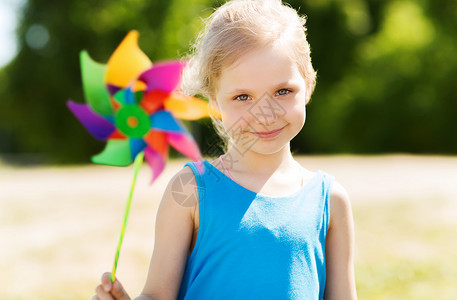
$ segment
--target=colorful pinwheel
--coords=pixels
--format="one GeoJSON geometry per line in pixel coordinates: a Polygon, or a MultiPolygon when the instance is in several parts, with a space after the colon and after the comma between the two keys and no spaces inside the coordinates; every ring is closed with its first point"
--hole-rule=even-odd
{"type": "MultiPolygon", "coordinates": [[[[175,91],[179,84],[184,63],[178,62],[164,62],[153,65],[149,59],[138,47],[138,31],[131,31],[114,52],[106,65],[94,62],[85,51],[81,52],[82,83],[87,104],[79,104],[71,101],[67,102],[68,107],[92,135],[97,139],[107,141],[105,149],[99,154],[92,157],[92,162],[117,166],[128,166],[135,160],[134,175],[124,215],[124,219],[110,280],[114,283],[117,264],[129,213],[136,178],[144,156],[151,167],[153,174],[151,182],[155,180],[163,170],[170,145],[195,161],[200,160],[201,154],[193,138],[178,119],[193,120],[208,116],[210,106],[203,100],[186,96],[175,91]]],[[[213,110],[212,115],[218,115],[213,110]]]]}
{"type": "Polygon", "coordinates": [[[68,100],[68,107],[79,120],[94,137],[100,140],[106,140],[107,144],[103,152],[91,158],[94,163],[118,166],[126,166],[131,164],[137,155],[143,151],[146,159],[153,171],[152,182],[156,179],[163,170],[168,154],[169,145],[197,162],[201,156],[199,149],[191,135],[177,119],[193,120],[208,116],[209,108],[207,102],[197,98],[186,96],[175,91],[180,82],[181,75],[184,64],[180,62],[164,62],[153,65],[149,59],[138,47],[138,31],[131,31],[117,48],[110,58],[106,66],[96,63],[91,59],[86,51],[81,52],[81,61],[83,88],[87,104],[79,104],[68,100]]]}

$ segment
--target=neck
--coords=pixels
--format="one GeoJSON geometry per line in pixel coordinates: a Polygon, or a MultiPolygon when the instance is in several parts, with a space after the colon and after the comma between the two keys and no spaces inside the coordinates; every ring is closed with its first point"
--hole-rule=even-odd
{"type": "Polygon", "coordinates": [[[290,149],[290,143],[287,143],[281,150],[270,154],[264,154],[248,150],[242,154],[232,147],[231,146],[223,158],[231,161],[229,169],[236,172],[255,174],[261,174],[265,177],[265,174],[272,175],[275,171],[290,170],[290,167],[295,166],[296,163],[292,156],[290,149]]]}

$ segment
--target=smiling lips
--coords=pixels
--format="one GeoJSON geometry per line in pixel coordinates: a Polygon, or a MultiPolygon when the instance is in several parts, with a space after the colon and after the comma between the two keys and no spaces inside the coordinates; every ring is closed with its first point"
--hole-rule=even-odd
{"type": "Polygon", "coordinates": [[[276,130],[265,132],[251,132],[251,133],[260,138],[266,139],[275,137],[280,134],[282,130],[283,130],[285,126],[281,128],[276,130]]]}

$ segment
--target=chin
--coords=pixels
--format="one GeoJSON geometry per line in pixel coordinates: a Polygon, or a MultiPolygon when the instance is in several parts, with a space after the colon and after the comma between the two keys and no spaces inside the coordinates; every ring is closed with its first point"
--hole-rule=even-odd
{"type": "Polygon", "coordinates": [[[259,140],[252,146],[248,149],[245,149],[246,153],[247,151],[263,155],[271,155],[279,152],[284,149],[287,144],[288,143],[280,143],[270,140],[259,140]]]}

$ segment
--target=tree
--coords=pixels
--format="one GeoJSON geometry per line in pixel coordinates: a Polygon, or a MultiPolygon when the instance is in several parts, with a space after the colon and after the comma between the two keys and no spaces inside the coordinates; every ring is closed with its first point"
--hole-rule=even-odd
{"type": "MultiPolygon", "coordinates": [[[[457,86],[455,80],[457,73],[457,18],[453,4],[446,0],[388,0],[316,1],[290,0],[290,5],[308,16],[308,35],[312,51],[313,64],[318,71],[318,84],[308,108],[308,120],[302,133],[292,141],[293,150],[303,153],[336,153],[340,152],[373,153],[397,151],[420,153],[457,153],[457,132],[453,130],[457,109],[457,86]]],[[[60,1],[28,0],[18,33],[21,49],[15,60],[0,72],[0,138],[9,140],[9,145],[0,147],[0,151],[46,154],[50,161],[59,162],[88,161],[88,157],[101,151],[105,143],[94,141],[64,106],[67,98],[83,102],[78,53],[85,48],[97,62],[106,62],[109,56],[130,29],[140,30],[140,46],[153,61],[176,58],[184,54],[202,26],[201,18],[207,16],[224,1],[196,0],[149,1],[145,0],[60,1]]],[[[191,125],[204,153],[214,145],[215,136],[208,119],[191,125]]]]}

